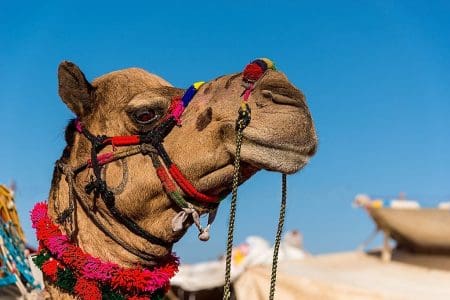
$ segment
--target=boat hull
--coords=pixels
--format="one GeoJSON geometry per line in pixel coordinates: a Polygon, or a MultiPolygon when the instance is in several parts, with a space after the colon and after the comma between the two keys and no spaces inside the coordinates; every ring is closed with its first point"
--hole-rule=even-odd
{"type": "Polygon", "coordinates": [[[441,253],[450,254],[450,211],[447,210],[426,208],[422,209],[403,209],[381,208],[368,208],[369,213],[379,228],[384,231],[389,233],[392,238],[398,242],[396,247],[414,252],[427,253],[441,253]]]}

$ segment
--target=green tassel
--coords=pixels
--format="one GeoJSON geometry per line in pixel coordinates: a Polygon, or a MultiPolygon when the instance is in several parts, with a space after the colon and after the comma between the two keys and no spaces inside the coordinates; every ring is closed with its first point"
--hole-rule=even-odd
{"type": "Polygon", "coordinates": [[[38,268],[41,269],[43,264],[48,260],[49,260],[51,256],[49,255],[51,254],[46,251],[41,251],[38,255],[33,258],[33,261],[38,268]]]}
{"type": "Polygon", "coordinates": [[[73,289],[76,283],[76,279],[71,270],[67,269],[63,270],[59,269],[57,273],[57,276],[56,285],[65,290],[69,292],[73,292],[73,289]]]}
{"type": "Polygon", "coordinates": [[[125,297],[115,292],[108,286],[102,286],[102,299],[105,300],[125,300],[125,297]]]}
{"type": "Polygon", "coordinates": [[[165,295],[165,291],[162,289],[158,289],[160,290],[155,291],[153,295],[152,293],[151,300],[163,300],[165,295]]]}

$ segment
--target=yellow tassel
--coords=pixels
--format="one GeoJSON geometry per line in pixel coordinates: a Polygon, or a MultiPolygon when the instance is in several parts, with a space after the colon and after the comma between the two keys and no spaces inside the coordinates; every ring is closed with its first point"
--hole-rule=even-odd
{"type": "Polygon", "coordinates": [[[196,90],[197,90],[206,82],[202,81],[198,81],[200,82],[195,82],[193,85],[196,90]]]}
{"type": "Polygon", "coordinates": [[[260,60],[264,61],[267,65],[268,69],[276,70],[275,65],[273,61],[267,58],[260,58],[260,60]]]}

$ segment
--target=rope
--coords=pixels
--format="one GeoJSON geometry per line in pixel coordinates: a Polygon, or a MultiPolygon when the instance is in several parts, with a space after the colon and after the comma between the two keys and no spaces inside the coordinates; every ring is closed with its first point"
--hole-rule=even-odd
{"type": "MultiPolygon", "coordinates": [[[[258,80],[269,67],[267,62],[263,60],[257,60],[246,66],[244,73],[244,82],[248,83],[241,96],[243,97],[236,122],[236,149],[234,165],[234,169],[232,187],[232,197],[230,205],[230,215],[228,227],[226,254],[225,282],[224,289],[223,300],[229,300],[231,297],[231,264],[233,241],[237,201],[237,193],[240,176],[240,157],[243,135],[243,131],[251,121],[251,111],[247,102],[254,87],[254,82],[258,80]]],[[[278,253],[284,221],[286,201],[286,174],[283,175],[282,201],[280,211],[280,216],[274,249],[272,268],[270,294],[270,299],[273,299],[275,291],[276,273],[278,257],[278,253]]],[[[273,62],[270,68],[274,69],[273,62]]]]}
{"type": "MultiPolygon", "coordinates": [[[[140,251],[136,249],[130,244],[121,239],[112,233],[99,219],[87,202],[84,201],[83,197],[81,197],[79,191],[77,191],[74,181],[74,173],[70,167],[58,160],[57,166],[66,177],[69,187],[69,203],[75,203],[75,201],[81,204],[82,208],[96,226],[98,228],[106,235],[122,247],[127,251],[142,259],[150,262],[156,258],[154,255],[148,254],[140,251]]],[[[66,220],[61,220],[61,216],[58,216],[59,222],[63,222],[66,220]]],[[[73,209],[71,212],[69,208],[70,213],[71,215],[74,211],[73,209]]],[[[62,179],[59,177],[58,181],[62,179]]]]}
{"type": "Polygon", "coordinates": [[[269,295],[269,299],[272,300],[274,299],[275,290],[277,273],[278,256],[282,233],[285,219],[287,191],[287,181],[286,174],[282,174],[282,195],[280,211],[277,231],[274,248],[272,264],[271,279],[270,290],[269,295]]]}
{"type": "Polygon", "coordinates": [[[227,241],[226,256],[226,261],[225,280],[223,300],[229,300],[231,296],[231,260],[233,243],[234,227],[236,210],[237,200],[237,193],[239,182],[240,160],[241,144],[242,146],[243,129],[245,128],[244,119],[239,119],[237,123],[236,144],[236,151],[234,165],[234,170],[232,186],[232,195],[230,211],[230,216],[229,220],[227,241]]]}
{"type": "MultiPolygon", "coordinates": [[[[234,169],[232,187],[232,197],[230,205],[230,215],[228,227],[226,254],[225,283],[224,288],[223,300],[229,300],[231,297],[231,263],[235,221],[237,201],[237,194],[240,176],[240,157],[244,128],[250,123],[250,110],[247,104],[245,103],[239,111],[239,116],[236,122],[236,149],[234,165],[234,169]]],[[[277,232],[275,242],[273,255],[271,277],[269,297],[270,300],[274,300],[277,273],[278,257],[285,217],[287,192],[287,175],[282,173],[282,195],[280,211],[277,232]]]]}

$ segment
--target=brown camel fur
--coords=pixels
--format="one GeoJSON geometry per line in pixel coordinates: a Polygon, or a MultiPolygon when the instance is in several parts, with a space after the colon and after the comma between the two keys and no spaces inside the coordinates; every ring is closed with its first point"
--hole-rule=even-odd
{"type": "MultiPolygon", "coordinates": [[[[202,86],[182,116],[182,125],[173,129],[164,142],[167,152],[185,175],[202,193],[224,196],[230,192],[235,148],[235,122],[242,92],[242,77],[239,73],[220,77],[202,86]]],[[[244,140],[242,149],[243,181],[261,169],[290,173],[300,170],[315,152],[317,143],[314,125],[303,95],[281,72],[270,70],[257,82],[249,101],[252,113],[252,120],[244,132],[244,140]]],[[[182,94],[183,90],[172,87],[168,82],[141,69],[133,68],[113,72],[100,77],[89,83],[79,68],[70,62],[62,62],[59,68],[59,93],[63,101],[77,116],[91,133],[111,136],[136,134],[148,130],[150,125],[140,125],[132,119],[133,112],[144,108],[153,111],[161,117],[166,112],[173,97],[182,94]]],[[[125,158],[129,171],[129,180],[123,192],[116,197],[116,205],[119,210],[130,217],[144,229],[172,244],[180,239],[190,224],[186,224],[183,232],[173,232],[170,222],[179,209],[168,197],[164,191],[149,158],[140,154],[125,158]]],[[[138,264],[147,265],[153,262],[143,261],[114,242],[95,226],[81,207],[76,205],[75,239],[79,246],[92,255],[127,267],[138,264]]],[[[97,214],[110,231],[142,252],[163,256],[171,252],[171,248],[154,245],[131,233],[112,217],[102,201],[97,201],[97,214]]],[[[68,143],[62,158],[72,167],[89,159],[90,144],[85,137],[68,129],[66,135],[68,143]]],[[[68,206],[68,186],[63,175],[60,180],[54,177],[49,199],[49,214],[56,220],[55,209],[60,211],[68,206]]],[[[117,186],[122,179],[122,163],[118,161],[109,164],[106,173],[107,186],[117,186]]],[[[88,182],[92,173],[89,168],[76,176],[75,186],[78,194],[92,204],[92,196],[85,193],[83,188],[88,182]]],[[[50,285],[48,290],[54,299],[71,298],[50,285]]],[[[112,151],[110,145],[101,153],[112,151]]]]}

